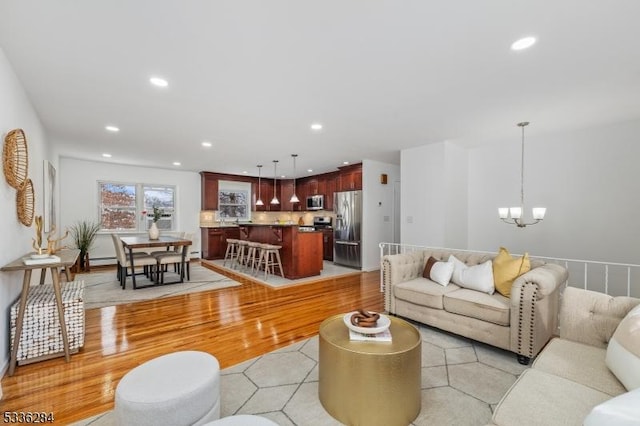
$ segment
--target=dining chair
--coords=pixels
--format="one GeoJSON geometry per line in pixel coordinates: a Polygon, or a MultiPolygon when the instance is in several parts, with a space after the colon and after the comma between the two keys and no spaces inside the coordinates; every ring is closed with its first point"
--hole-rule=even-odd
{"type": "MultiPolygon", "coordinates": [[[[154,256],[157,261],[157,268],[159,275],[159,282],[164,285],[164,274],[168,265],[173,264],[174,266],[174,270],[179,273],[182,281],[186,273],[187,280],[190,280],[190,269],[189,265],[190,261],[191,244],[186,247],[186,252],[184,260],[185,264],[185,270],[182,269],[182,253],[183,247],[181,246],[173,250],[158,252],[154,252],[154,256]]],[[[186,233],[183,238],[193,242],[194,233],[186,233]]]]}
{"type": "Polygon", "coordinates": [[[125,250],[121,240],[116,234],[112,234],[118,267],[118,278],[123,291],[126,287],[126,277],[131,276],[134,291],[137,288],[136,283],[136,278],[135,267],[142,266],[144,269],[142,273],[153,278],[154,268],[157,264],[156,258],[145,253],[139,252],[134,252],[134,265],[131,264],[131,260],[125,250]],[[131,268],[131,273],[128,272],[128,268],[131,268]]]}

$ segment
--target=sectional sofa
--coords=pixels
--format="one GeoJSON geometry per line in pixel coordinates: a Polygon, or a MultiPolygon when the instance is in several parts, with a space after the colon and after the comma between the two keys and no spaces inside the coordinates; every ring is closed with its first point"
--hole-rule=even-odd
{"type": "Polygon", "coordinates": [[[537,426],[569,425],[600,426],[640,425],[640,299],[627,297],[614,297],[591,291],[567,287],[562,296],[560,312],[560,337],[552,339],[536,359],[531,368],[524,371],[503,398],[494,411],[491,425],[506,426],[526,425],[537,426]],[[635,354],[626,350],[623,346],[633,350],[635,346],[635,354]]]}

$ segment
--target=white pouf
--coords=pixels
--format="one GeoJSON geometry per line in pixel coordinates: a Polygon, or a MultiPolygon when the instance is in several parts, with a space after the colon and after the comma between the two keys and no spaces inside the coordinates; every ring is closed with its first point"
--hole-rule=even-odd
{"type": "Polygon", "coordinates": [[[114,411],[118,425],[164,425],[168,426],[189,425],[199,425],[220,418],[220,404],[219,397],[220,379],[219,364],[216,358],[208,353],[196,351],[182,351],[161,356],[144,363],[128,372],[117,385],[114,411]]]}
{"type": "Polygon", "coordinates": [[[202,426],[278,426],[277,423],[263,417],[258,416],[254,415],[233,415],[217,420],[207,423],[202,426]]]}

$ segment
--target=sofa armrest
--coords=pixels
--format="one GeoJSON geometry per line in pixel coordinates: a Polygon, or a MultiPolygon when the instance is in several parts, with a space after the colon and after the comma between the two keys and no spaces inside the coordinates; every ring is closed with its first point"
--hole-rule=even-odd
{"type": "Polygon", "coordinates": [[[411,280],[420,277],[424,269],[425,261],[425,254],[422,250],[414,252],[384,256],[382,262],[383,271],[382,276],[384,292],[385,310],[390,313],[395,313],[395,301],[393,297],[393,287],[397,284],[411,280]]]}
{"type": "Polygon", "coordinates": [[[619,323],[631,309],[640,303],[640,299],[623,296],[614,297],[598,292],[571,287],[567,287],[562,294],[559,319],[560,325],[560,337],[590,345],[605,348],[619,323]]]}
{"type": "Polygon", "coordinates": [[[511,350],[516,353],[526,358],[531,358],[538,354],[555,333],[558,325],[559,294],[561,289],[568,278],[568,270],[560,265],[548,263],[535,268],[517,278],[514,282],[511,291],[511,315],[510,319],[511,325],[511,350]]]}

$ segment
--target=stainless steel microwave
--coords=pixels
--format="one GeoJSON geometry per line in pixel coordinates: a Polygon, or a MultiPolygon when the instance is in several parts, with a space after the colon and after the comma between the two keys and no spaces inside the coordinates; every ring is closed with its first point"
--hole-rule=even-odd
{"type": "Polygon", "coordinates": [[[308,196],[307,198],[306,205],[306,209],[309,210],[323,210],[324,208],[324,195],[314,195],[312,196],[308,196]]]}

